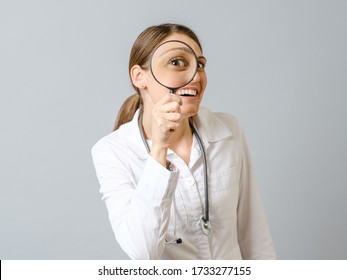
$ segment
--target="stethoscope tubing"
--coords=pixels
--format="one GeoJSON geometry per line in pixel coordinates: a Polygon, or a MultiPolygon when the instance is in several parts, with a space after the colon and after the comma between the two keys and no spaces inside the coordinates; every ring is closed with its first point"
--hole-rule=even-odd
{"type": "Polygon", "coordinates": [[[190,118],[189,123],[194,135],[195,135],[199,145],[202,155],[203,164],[204,180],[205,203],[204,208],[204,222],[209,223],[209,196],[208,189],[209,191],[208,184],[208,179],[207,160],[205,150],[200,136],[197,130],[194,125],[192,120],[190,118]]]}

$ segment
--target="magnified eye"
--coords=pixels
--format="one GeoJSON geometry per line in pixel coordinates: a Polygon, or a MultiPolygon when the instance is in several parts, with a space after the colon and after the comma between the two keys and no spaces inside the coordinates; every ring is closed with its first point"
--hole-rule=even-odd
{"type": "Polygon", "coordinates": [[[187,65],[186,61],[182,58],[175,58],[171,59],[168,63],[169,65],[179,67],[186,67],[187,65]]]}

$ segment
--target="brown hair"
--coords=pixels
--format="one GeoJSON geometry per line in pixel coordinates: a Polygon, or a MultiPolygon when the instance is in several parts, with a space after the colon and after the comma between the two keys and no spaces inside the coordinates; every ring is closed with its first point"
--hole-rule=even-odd
{"type": "MultiPolygon", "coordinates": [[[[202,50],[201,44],[198,38],[194,32],[189,28],[183,25],[178,24],[164,23],[166,24],[157,25],[149,27],[142,32],[137,38],[132,47],[129,60],[129,75],[131,70],[134,65],[138,65],[144,67],[148,60],[153,50],[167,37],[174,33],[178,33],[183,34],[193,39],[198,45],[202,50]]],[[[140,94],[140,90],[132,83],[133,88],[135,89],[136,93],[127,98],[122,105],[119,111],[114,125],[113,130],[117,130],[121,125],[130,121],[131,121],[137,109],[142,106],[142,102],[140,94]]]]}

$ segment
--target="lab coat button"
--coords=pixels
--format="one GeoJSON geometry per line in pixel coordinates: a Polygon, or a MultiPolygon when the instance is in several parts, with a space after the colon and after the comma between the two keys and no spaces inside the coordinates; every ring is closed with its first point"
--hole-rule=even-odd
{"type": "Polygon", "coordinates": [[[188,178],[186,182],[186,186],[191,187],[189,186],[194,186],[195,185],[195,181],[193,177],[189,177],[191,178],[188,178]]]}

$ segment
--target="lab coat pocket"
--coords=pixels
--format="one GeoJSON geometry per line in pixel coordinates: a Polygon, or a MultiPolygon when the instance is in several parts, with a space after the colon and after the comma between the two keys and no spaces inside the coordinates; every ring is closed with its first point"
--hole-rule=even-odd
{"type": "Polygon", "coordinates": [[[210,212],[211,218],[220,219],[234,216],[236,214],[237,204],[239,192],[238,184],[239,180],[239,173],[237,167],[233,167],[219,171],[209,173],[209,190],[210,212]]]}

